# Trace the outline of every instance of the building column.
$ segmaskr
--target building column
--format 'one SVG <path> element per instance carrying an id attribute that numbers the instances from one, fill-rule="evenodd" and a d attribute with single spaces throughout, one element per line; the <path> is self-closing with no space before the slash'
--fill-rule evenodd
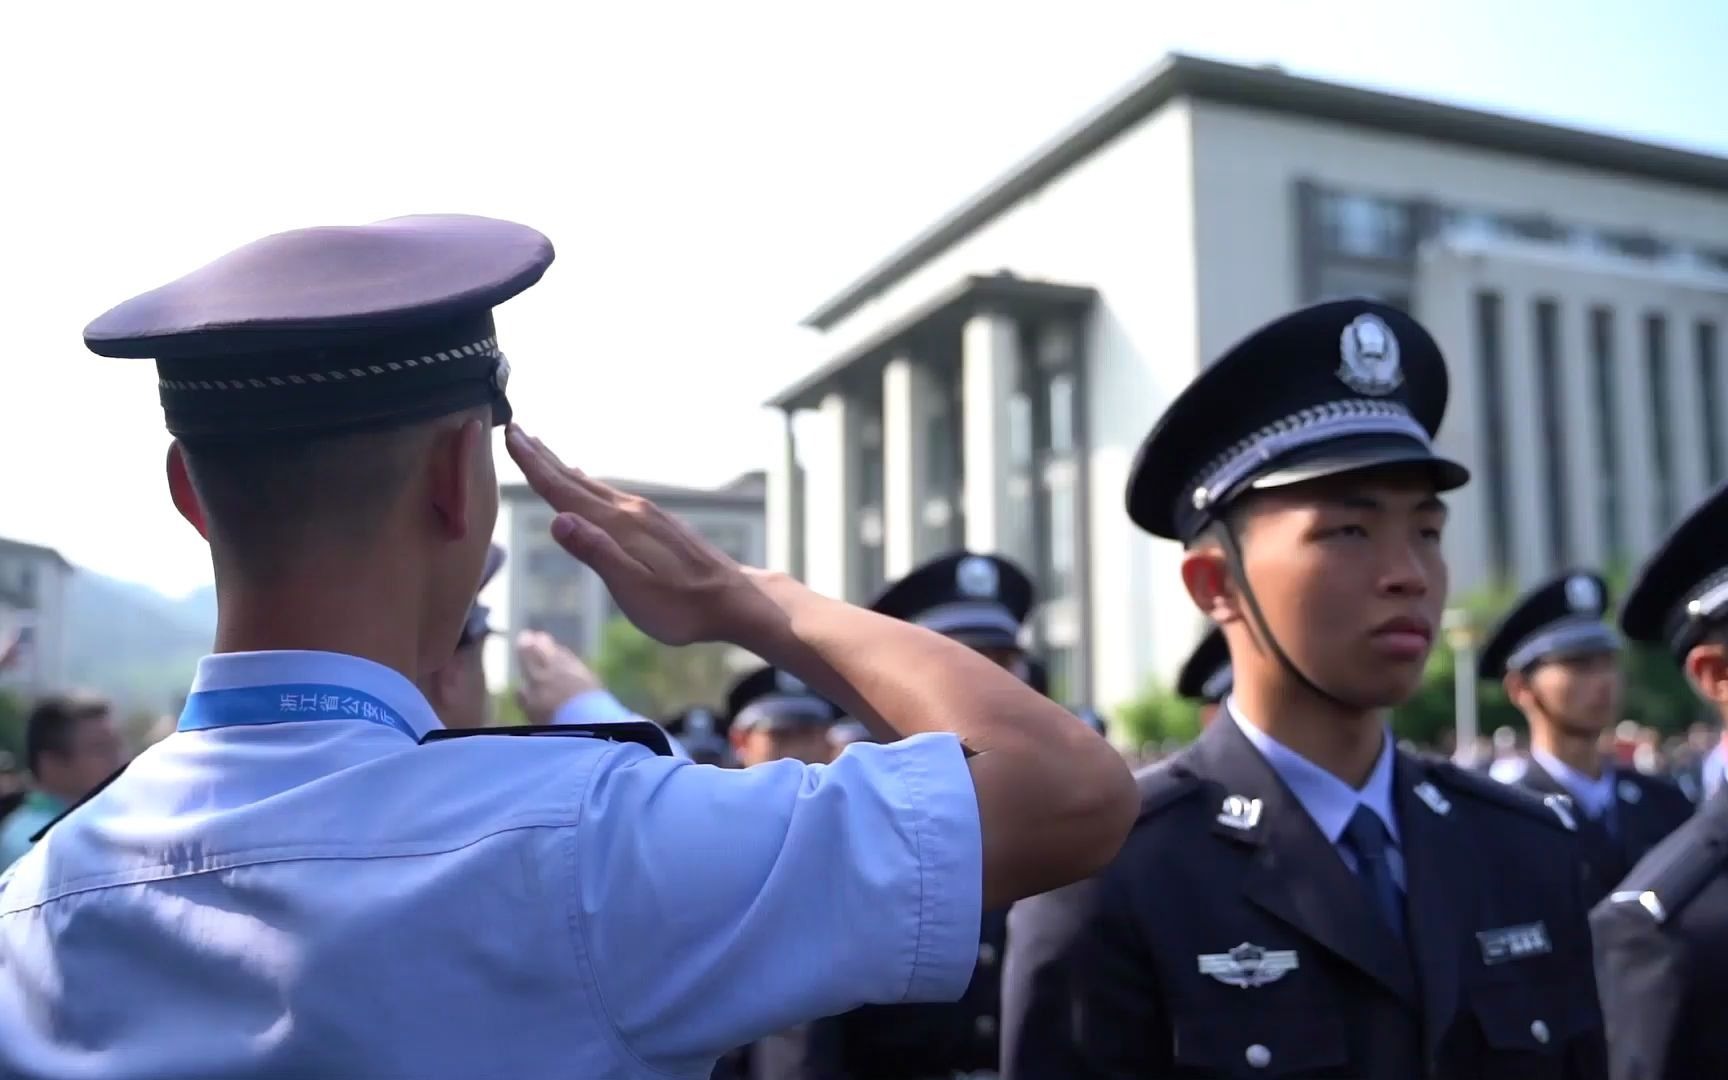
<path id="1" fill-rule="evenodd" d="M 1602 517 L 1605 489 L 1614 479 L 1602 475 L 1599 462 L 1603 430 L 1595 405 L 1594 359 L 1592 355 L 1590 309 L 1577 294 L 1562 299 L 1559 315 L 1558 372 L 1561 383 L 1566 454 L 1563 467 L 1568 487 L 1568 505 L 1574 562 L 1585 567 L 1602 568 L 1608 559 Z"/>
<path id="2" fill-rule="evenodd" d="M 1701 403 L 1704 399 L 1697 357 L 1694 316 L 1687 308 L 1669 305 L 1655 311 L 1665 321 L 1666 351 L 1668 370 L 1668 401 L 1658 403 L 1658 411 L 1670 426 L 1677 514 L 1682 517 L 1709 492 L 1706 457 L 1708 453 L 1702 419 Z"/>
<path id="3" fill-rule="evenodd" d="M 781 414 L 783 434 L 780 450 L 774 457 L 769 470 L 766 501 L 766 563 L 768 568 L 804 580 L 803 540 L 804 536 L 803 474 L 799 459 L 793 412 L 788 410 Z"/>
<path id="4" fill-rule="evenodd" d="M 809 446 L 808 467 L 816 475 L 829 478 L 829 483 L 812 486 L 805 501 L 805 559 L 806 583 L 817 592 L 836 598 L 852 599 L 856 555 L 857 455 L 860 433 L 860 409 L 840 391 L 827 393 L 814 419 L 819 432 Z"/>
<path id="5" fill-rule="evenodd" d="M 1545 459 L 1547 449 L 1542 443 L 1540 415 L 1533 405 L 1541 400 L 1536 359 L 1536 322 L 1532 314 L 1532 297 L 1509 289 L 1502 294 L 1503 340 L 1500 393 L 1503 403 L 1533 403 L 1529 411 L 1510 409 L 1506 415 L 1506 479 L 1512 520 L 1510 561 L 1515 583 L 1522 590 L 1542 580 L 1550 571 Z"/>
<path id="6" fill-rule="evenodd" d="M 1651 406 L 1641 313 L 1636 306 L 1625 305 L 1612 308 L 1612 361 L 1615 371 L 1621 435 L 1621 486 L 1624 535 L 1632 557 L 1641 561 L 1654 548 L 1658 538 L 1672 523 L 1659 520 L 1660 498 L 1652 439 Z"/>
<path id="7" fill-rule="evenodd" d="M 928 371 L 909 356 L 901 355 L 890 360 L 883 371 L 884 559 L 885 576 L 891 583 L 911 571 L 926 554 L 920 544 L 929 461 L 929 421 L 935 406 L 936 386 Z"/>
<path id="8" fill-rule="evenodd" d="M 982 312 L 968 320 L 963 331 L 962 351 L 963 497 L 966 547 L 977 552 L 998 552 L 1008 539 L 1006 515 L 1009 511 L 1008 410 L 1020 367 L 1019 327 L 1009 316 Z"/>

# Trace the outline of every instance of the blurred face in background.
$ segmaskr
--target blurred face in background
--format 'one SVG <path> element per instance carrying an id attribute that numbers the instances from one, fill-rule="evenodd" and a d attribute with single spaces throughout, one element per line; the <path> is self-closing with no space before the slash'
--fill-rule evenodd
<path id="1" fill-rule="evenodd" d="M 797 720 L 770 724 L 759 723 L 740 730 L 735 724 L 730 734 L 735 756 L 743 767 L 747 767 L 775 760 L 792 759 L 811 764 L 824 764 L 831 761 L 837 752 L 829 737 L 832 723 Z"/>
<path id="2" fill-rule="evenodd" d="M 117 770 L 123 762 L 123 744 L 110 713 L 104 710 L 78 719 L 71 724 L 64 752 L 45 748 L 35 764 L 36 781 L 41 788 L 67 802 L 77 801 L 93 790 Z"/>
<path id="3" fill-rule="evenodd" d="M 1622 682 L 1618 656 L 1611 651 L 1545 660 L 1522 673 L 1508 677 L 1507 691 L 1512 700 L 1528 716 L 1549 721 L 1569 735 L 1594 738 L 1611 729 L 1618 719 Z"/>

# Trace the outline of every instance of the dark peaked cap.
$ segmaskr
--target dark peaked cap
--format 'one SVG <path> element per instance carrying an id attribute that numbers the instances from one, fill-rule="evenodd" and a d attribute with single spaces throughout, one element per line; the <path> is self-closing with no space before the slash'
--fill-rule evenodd
<path id="1" fill-rule="evenodd" d="M 1523 670 L 1543 660 L 1614 651 L 1619 647 L 1619 638 L 1605 621 L 1609 605 L 1607 583 L 1599 574 L 1576 570 L 1561 575 L 1528 592 L 1508 611 L 1487 638 L 1479 654 L 1477 675 L 1481 681 L 1497 681 L 1508 671 Z"/>
<path id="2" fill-rule="evenodd" d="M 1169 407 L 1140 447 L 1131 471 L 1125 499 L 1130 520 L 1154 535 L 1189 542 L 1244 492 L 1379 466 L 1416 463 L 1429 466 L 1441 491 L 1463 486 L 1470 474 L 1463 466 L 1436 455 L 1431 442 L 1447 407 L 1448 377 L 1443 357 L 1432 336 L 1407 313 L 1369 300 L 1344 300 L 1304 308 L 1261 327 L 1203 370 Z"/>
<path id="3" fill-rule="evenodd" d="M 974 647 L 1015 647 L 1022 627 L 1034 603 L 1034 585 L 1029 575 L 1010 559 L 960 550 L 929 560 L 886 588 L 870 606 L 878 613 L 921 626 Z"/>
<path id="4" fill-rule="evenodd" d="M 1178 695 L 1189 700 L 1209 704 L 1220 702 L 1228 695 L 1233 685 L 1233 671 L 1226 641 L 1221 629 L 1213 625 L 1195 648 L 1179 672 L 1175 688 Z"/>
<path id="5" fill-rule="evenodd" d="M 1717 489 L 1688 515 L 1647 560 L 1626 597 L 1620 616 L 1620 626 L 1629 638 L 1641 642 L 1666 645 L 1680 661 L 1713 629 L 1728 623 L 1728 546 L 1723 543 L 1728 531 L 1728 485 Z"/>
<path id="6" fill-rule="evenodd" d="M 508 422 L 511 412 L 505 393 L 509 367 L 497 345 L 491 310 L 536 283 L 555 257 L 548 238 L 524 225 L 473 216 L 413 216 L 357 227 L 314 228 L 276 234 L 242 247 L 191 274 L 127 301 L 94 320 L 84 331 L 86 346 L 102 356 L 156 359 L 167 427 L 178 437 L 190 440 L 255 442 L 282 436 L 304 437 L 390 428 L 490 403 L 496 423 Z"/>
<path id="7" fill-rule="evenodd" d="M 756 727 L 789 728 L 805 725 L 827 725 L 839 720 L 839 709 L 817 694 L 790 672 L 770 666 L 763 666 L 747 673 L 733 684 L 726 697 L 727 729 L 745 730 Z"/>

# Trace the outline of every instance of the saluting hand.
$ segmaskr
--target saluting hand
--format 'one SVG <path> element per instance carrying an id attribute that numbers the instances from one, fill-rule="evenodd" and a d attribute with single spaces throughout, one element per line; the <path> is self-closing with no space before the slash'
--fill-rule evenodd
<path id="1" fill-rule="evenodd" d="M 517 693 L 518 703 L 530 724 L 541 725 L 550 723 L 558 708 L 570 699 L 589 691 L 602 688 L 601 682 L 578 656 L 545 632 L 524 629 L 518 636 L 515 645 L 522 684 Z"/>
<path id="2" fill-rule="evenodd" d="M 764 603 L 742 567 L 692 529 L 647 500 L 617 490 L 565 464 L 539 440 L 512 423 L 507 434 L 507 447 L 532 489 L 558 513 L 551 526 L 552 535 L 568 552 L 592 568 L 602 579 L 623 614 L 642 631 L 667 645 L 681 645 L 710 640 L 733 640 L 745 611 Z"/>

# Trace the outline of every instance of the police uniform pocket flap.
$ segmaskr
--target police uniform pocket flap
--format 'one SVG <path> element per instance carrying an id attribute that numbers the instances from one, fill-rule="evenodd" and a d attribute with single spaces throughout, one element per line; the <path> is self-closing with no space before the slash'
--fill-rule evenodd
<path id="1" fill-rule="evenodd" d="M 1245 1008 L 1241 1012 L 1177 1015 L 1173 1023 L 1175 1065 L 1223 1076 L 1273 1076 L 1340 1075 L 1331 1071 L 1347 1065 L 1349 1055 L 1341 1020 L 1315 1011 L 1289 1011 Z"/>
<path id="2" fill-rule="evenodd" d="M 1487 1044 L 1495 1051 L 1539 1054 L 1558 1050 L 1594 1023 L 1593 1011 L 1587 998 L 1573 988 L 1548 984 L 1506 983 L 1479 986 L 1470 993 L 1471 1010 Z"/>

